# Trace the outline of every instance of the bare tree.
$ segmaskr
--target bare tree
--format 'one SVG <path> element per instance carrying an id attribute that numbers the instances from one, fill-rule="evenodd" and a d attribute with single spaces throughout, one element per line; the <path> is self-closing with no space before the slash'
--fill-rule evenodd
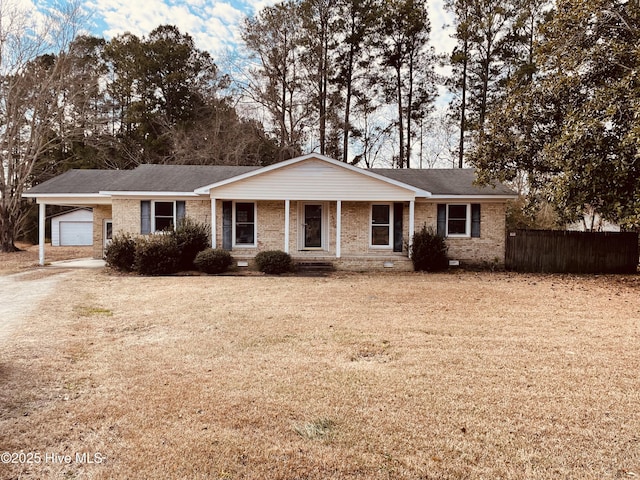
<path id="1" fill-rule="evenodd" d="M 392 0 L 385 3 L 381 21 L 380 42 L 382 66 L 385 70 L 380 82 L 386 83 L 387 99 L 395 104 L 397 111 L 397 128 L 399 147 L 397 162 L 398 168 L 411 168 L 412 145 L 416 135 L 415 129 L 416 123 L 426 115 L 431 108 L 435 97 L 435 77 L 434 73 L 435 57 L 433 50 L 428 44 L 431 28 L 427 13 L 425 0 Z"/>
<path id="2" fill-rule="evenodd" d="M 433 112 L 421 122 L 419 135 L 420 145 L 419 168 L 452 168 L 456 167 L 457 160 L 455 156 L 456 140 L 457 130 L 454 118 L 446 111 L 441 109 Z"/>
<path id="3" fill-rule="evenodd" d="M 34 167 L 44 153 L 60 139 L 59 132 L 60 116 L 66 114 L 60 103 L 71 100 L 63 93 L 68 85 L 68 56 L 64 53 L 75 36 L 79 10 L 76 4 L 65 4 L 64 10 L 50 9 L 44 19 L 22 9 L 18 1 L 4 0 L 0 3 L 0 160 L 2 164 L 0 171 L 0 252 L 16 251 L 15 239 L 24 218 L 22 193 L 29 184 Z M 62 52 L 57 56 L 51 52 Z"/>
<path id="4" fill-rule="evenodd" d="M 307 134 L 307 126 L 312 120 L 312 101 L 309 94 L 305 89 L 301 61 L 301 25 L 298 4 L 292 0 L 263 8 L 257 17 L 247 20 L 243 26 L 242 37 L 249 51 L 256 62 L 255 67 L 249 69 L 245 92 L 252 101 L 260 105 L 269 113 L 273 134 L 277 139 L 279 148 L 278 161 L 294 157 L 300 153 Z"/>

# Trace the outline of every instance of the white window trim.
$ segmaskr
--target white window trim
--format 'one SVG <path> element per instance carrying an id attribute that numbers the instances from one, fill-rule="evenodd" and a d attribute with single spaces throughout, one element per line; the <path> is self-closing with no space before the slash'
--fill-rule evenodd
<path id="1" fill-rule="evenodd" d="M 298 216 L 300 225 L 298 231 L 298 251 L 329 251 L 329 237 L 330 233 L 329 226 L 329 203 L 322 201 L 300 201 L 298 204 Z M 304 226 L 305 212 L 305 205 L 322 205 L 321 230 L 321 247 L 305 247 L 305 230 Z"/>
<path id="2" fill-rule="evenodd" d="M 239 200 L 232 202 L 232 249 L 239 248 L 239 249 L 246 248 L 256 248 L 257 244 L 258 227 L 257 206 L 257 202 L 252 200 Z M 253 243 L 237 243 L 236 228 L 237 224 L 236 219 L 236 205 L 239 203 L 249 203 L 253 204 L 254 210 L 254 232 Z"/>
<path id="3" fill-rule="evenodd" d="M 156 229 L 156 216 L 155 212 L 156 208 L 155 206 L 157 202 L 162 203 L 173 203 L 173 223 L 174 231 L 177 224 L 177 210 L 176 201 L 166 200 L 151 200 L 151 233 L 154 234 L 162 233 L 163 232 Z"/>
<path id="4" fill-rule="evenodd" d="M 381 202 L 375 202 L 370 204 L 369 213 L 369 247 L 372 249 L 392 249 L 394 240 L 394 207 L 393 203 Z M 378 205 L 385 205 L 389 207 L 389 243 L 386 245 L 373 245 L 373 207 Z M 381 225 L 375 225 L 378 226 L 383 226 Z"/>
<path id="5" fill-rule="evenodd" d="M 103 257 L 107 247 L 111 244 L 113 237 L 114 233 L 113 228 L 113 221 L 110 217 L 109 219 L 103 219 L 103 238 L 102 236 L 103 242 Z M 107 225 L 110 224 L 111 226 L 111 238 L 109 238 L 107 234 L 108 230 Z"/>
<path id="6" fill-rule="evenodd" d="M 471 238 L 471 203 L 447 203 L 446 206 L 446 236 L 450 238 Z M 449 234 L 449 206 L 466 206 L 465 234 Z"/>

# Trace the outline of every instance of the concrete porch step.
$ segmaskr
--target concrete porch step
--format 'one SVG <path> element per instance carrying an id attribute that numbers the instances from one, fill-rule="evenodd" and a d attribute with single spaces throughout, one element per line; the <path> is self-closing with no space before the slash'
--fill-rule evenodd
<path id="1" fill-rule="evenodd" d="M 335 267 L 332 262 L 320 261 L 296 261 L 295 263 L 296 271 L 304 273 L 326 273 L 334 271 Z"/>

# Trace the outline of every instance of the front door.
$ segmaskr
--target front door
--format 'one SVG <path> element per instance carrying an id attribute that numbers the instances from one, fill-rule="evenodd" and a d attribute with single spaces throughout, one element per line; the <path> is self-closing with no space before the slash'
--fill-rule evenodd
<path id="1" fill-rule="evenodd" d="M 113 238 L 113 223 L 111 219 L 105 219 L 103 222 L 103 252 L 108 247 L 111 242 Z"/>
<path id="2" fill-rule="evenodd" d="M 304 249 L 318 249 L 322 248 L 322 235 L 323 227 L 322 223 L 323 213 L 323 204 L 304 204 Z"/>

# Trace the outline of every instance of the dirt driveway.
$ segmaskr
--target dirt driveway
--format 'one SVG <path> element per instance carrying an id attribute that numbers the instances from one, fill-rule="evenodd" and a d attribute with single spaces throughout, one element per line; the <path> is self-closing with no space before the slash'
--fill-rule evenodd
<path id="1" fill-rule="evenodd" d="M 0 343 L 4 342 L 19 323 L 35 311 L 46 298 L 50 294 L 54 293 L 55 289 L 62 280 L 71 274 L 71 270 L 59 270 L 34 270 L 0 277 Z"/>
<path id="2" fill-rule="evenodd" d="M 80 261 L 71 259 L 85 259 L 91 256 L 91 247 L 46 247 L 46 260 L 55 266 L 43 269 L 37 266 L 39 254 L 37 245 L 18 243 L 20 251 L 9 253 L 0 253 L 0 343 L 4 342 L 19 323 L 33 313 L 49 295 L 53 294 L 62 280 L 70 275 L 76 267 L 85 268 L 99 267 L 101 265 L 92 260 L 84 260 Z M 59 262 L 72 262 L 60 266 Z"/>

